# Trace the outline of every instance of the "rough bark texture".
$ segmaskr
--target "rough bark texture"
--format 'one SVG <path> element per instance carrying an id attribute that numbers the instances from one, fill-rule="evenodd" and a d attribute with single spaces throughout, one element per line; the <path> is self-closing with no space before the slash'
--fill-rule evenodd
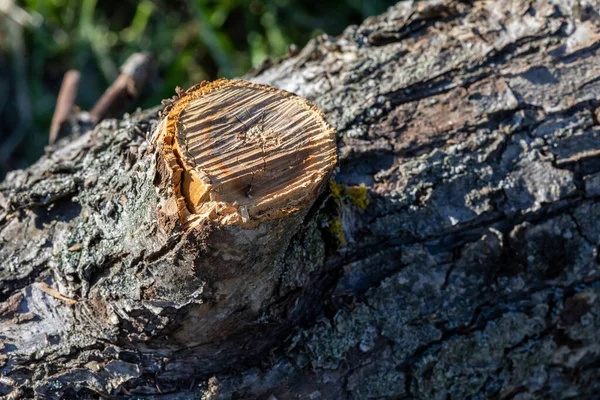
<path id="1" fill-rule="evenodd" d="M 317 102 L 338 132 L 340 163 L 329 199 L 306 214 L 303 229 L 292 238 L 273 268 L 274 296 L 280 299 L 262 318 L 263 330 L 254 330 L 234 347 L 179 348 L 171 335 L 196 322 L 180 318 L 195 303 L 175 289 L 190 290 L 203 282 L 191 265 L 195 249 L 182 248 L 178 240 L 167 241 L 158 226 L 156 190 L 153 185 L 154 151 L 147 139 L 156 128 L 156 110 L 105 123 L 71 141 L 61 141 L 30 169 L 11 173 L 0 188 L 0 331 L 2 359 L 1 393 L 16 397 L 91 398 L 114 393 L 170 399 L 264 398 L 351 399 L 384 398 L 451 399 L 595 398 L 600 391 L 600 34 L 599 1 L 458 1 L 405 2 L 335 38 L 323 37 L 308 44 L 299 54 L 254 72 L 252 80 L 288 90 Z M 159 292 L 163 303 L 144 301 Z"/>

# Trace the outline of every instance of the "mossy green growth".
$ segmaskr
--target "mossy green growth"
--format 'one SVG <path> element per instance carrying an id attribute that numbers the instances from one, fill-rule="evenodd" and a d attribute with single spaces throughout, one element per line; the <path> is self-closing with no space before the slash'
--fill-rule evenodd
<path id="1" fill-rule="evenodd" d="M 348 186 L 340 184 L 332 180 L 330 183 L 330 188 L 332 196 L 338 205 L 341 205 L 343 203 L 344 199 L 348 199 L 352 203 L 362 209 L 366 209 L 366 207 L 370 204 L 370 200 L 368 196 L 368 188 L 364 184 L 357 186 Z"/>
<path id="2" fill-rule="evenodd" d="M 331 179 L 329 184 L 331 193 L 331 199 L 335 205 L 335 215 L 331 215 L 328 221 L 328 230 L 331 235 L 337 242 L 338 246 L 342 246 L 346 243 L 345 236 L 343 231 L 341 213 L 342 200 L 342 196 L 343 186 Z"/>
<path id="3" fill-rule="evenodd" d="M 336 203 L 341 203 L 342 201 L 342 196 L 343 186 L 332 180 L 331 179 L 329 184 L 332 196 Z"/>
<path id="4" fill-rule="evenodd" d="M 343 246 L 346 242 L 345 237 L 343 230 L 341 216 L 333 218 L 328 221 L 328 229 L 330 233 L 337 241 L 339 246 Z"/>
<path id="5" fill-rule="evenodd" d="M 355 205 L 364 210 L 370 203 L 368 196 L 368 188 L 363 185 L 358 186 L 348 187 L 349 186 L 344 187 L 344 191 L 351 201 Z"/>
<path id="6" fill-rule="evenodd" d="M 339 247 L 346 243 L 342 222 L 343 202 L 350 202 L 361 209 L 365 210 L 370 203 L 368 195 L 368 189 L 365 185 L 355 186 L 346 186 L 331 180 L 330 182 L 331 200 L 335 203 L 337 211 L 331 215 L 328 221 L 328 230 L 338 243 Z"/>

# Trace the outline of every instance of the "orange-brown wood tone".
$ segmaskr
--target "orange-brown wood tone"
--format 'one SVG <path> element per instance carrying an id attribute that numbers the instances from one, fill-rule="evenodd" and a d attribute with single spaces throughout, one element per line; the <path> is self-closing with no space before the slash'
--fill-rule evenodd
<path id="1" fill-rule="evenodd" d="M 241 80 L 221 79 L 211 83 L 204 82 L 186 91 L 168 108 L 157 139 L 164 158 L 172 171 L 171 185 L 177 200 L 179 215 L 183 224 L 188 226 L 195 221 L 208 219 L 226 225 L 232 224 L 250 226 L 261 220 L 277 219 L 311 204 L 336 163 L 335 131 L 326 121 L 322 112 L 312 103 L 289 92 Z"/>

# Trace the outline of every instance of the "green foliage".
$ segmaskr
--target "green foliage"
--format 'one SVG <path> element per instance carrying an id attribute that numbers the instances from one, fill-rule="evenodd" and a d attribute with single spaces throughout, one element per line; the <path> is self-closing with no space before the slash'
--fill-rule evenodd
<path id="1" fill-rule="evenodd" d="M 47 133 L 63 74 L 71 67 L 82 71 L 82 83 L 77 103 L 84 109 L 89 109 L 117 75 L 119 67 L 132 52 L 149 51 L 156 56 L 158 73 L 148 93 L 138 106 L 147 107 L 159 104 L 161 99 L 171 96 L 176 86 L 187 87 L 202 80 L 241 75 L 268 58 L 283 56 L 291 43 L 301 47 L 312 37 L 322 33 L 339 34 L 346 26 L 360 22 L 368 16 L 382 12 L 395 1 L 389 0 L 140 0 L 16 0 L 15 9 L 26 12 L 30 18 L 20 22 L 21 32 L 24 38 L 24 48 L 16 50 L 9 45 L 10 40 L 0 40 L 0 67 L 3 58 L 13 63 L 19 55 L 26 63 L 25 77 L 31 101 L 32 120 L 31 129 L 33 133 L 28 132 L 18 153 L 25 153 L 26 159 L 32 161 L 38 157 L 47 140 Z M 12 17 L 0 14 L 0 37 L 5 34 L 3 19 Z M 0 79 L 7 73 L 0 68 Z"/>

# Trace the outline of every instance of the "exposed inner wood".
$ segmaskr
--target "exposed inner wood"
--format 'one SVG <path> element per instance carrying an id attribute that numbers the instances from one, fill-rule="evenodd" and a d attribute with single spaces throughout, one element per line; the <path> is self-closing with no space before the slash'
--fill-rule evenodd
<path id="1" fill-rule="evenodd" d="M 221 80 L 205 83 L 186 91 L 169 110 L 163 128 L 163 154 L 173 171 L 173 189 L 178 199 L 181 219 L 186 223 L 199 218 L 207 218 L 227 224 L 282 217 L 299 209 L 314 199 L 319 188 L 329 175 L 336 161 L 335 131 L 326 121 L 321 111 L 312 103 L 288 92 L 240 80 Z"/>

